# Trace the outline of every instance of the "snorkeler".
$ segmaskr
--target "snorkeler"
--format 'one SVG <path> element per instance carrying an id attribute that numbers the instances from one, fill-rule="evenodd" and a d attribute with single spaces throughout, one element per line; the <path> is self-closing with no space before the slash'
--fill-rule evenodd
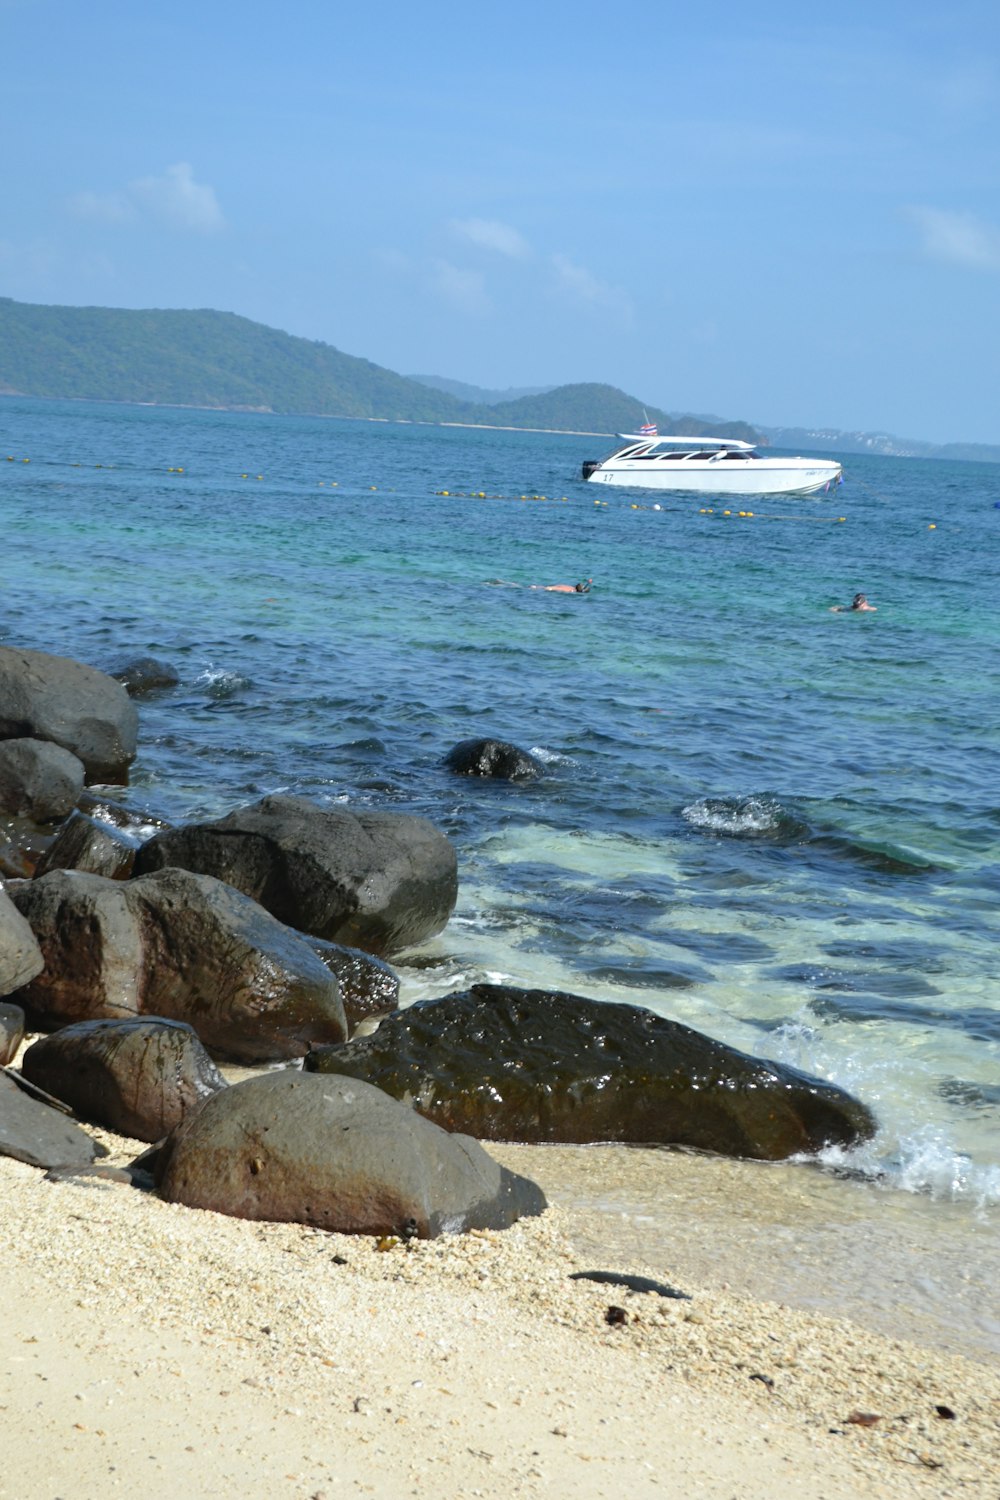
<path id="1" fill-rule="evenodd" d="M 589 592 L 593 582 L 593 578 L 589 578 L 572 585 L 567 584 L 547 585 L 524 585 L 507 580 L 497 579 L 488 580 L 487 583 L 494 586 L 517 587 L 527 587 L 534 590 L 548 591 L 572 594 L 585 594 Z"/>
<path id="2" fill-rule="evenodd" d="M 860 592 L 855 594 L 849 607 L 839 605 L 831 607 L 831 612 L 876 612 L 877 607 L 869 603 L 865 594 Z"/>
<path id="3" fill-rule="evenodd" d="M 531 585 L 530 588 L 546 591 L 584 594 L 590 591 L 593 579 L 589 578 L 572 585 L 567 584 L 547 585 Z"/>

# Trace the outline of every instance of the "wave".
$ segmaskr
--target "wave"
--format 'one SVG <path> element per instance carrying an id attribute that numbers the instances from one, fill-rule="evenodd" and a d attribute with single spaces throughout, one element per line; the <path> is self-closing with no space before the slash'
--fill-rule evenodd
<path id="1" fill-rule="evenodd" d="M 753 794 L 745 797 L 709 797 L 700 799 L 683 808 L 681 815 L 692 827 L 709 834 L 740 838 L 762 839 L 774 842 L 798 842 L 809 835 L 809 827 L 769 794 Z"/>

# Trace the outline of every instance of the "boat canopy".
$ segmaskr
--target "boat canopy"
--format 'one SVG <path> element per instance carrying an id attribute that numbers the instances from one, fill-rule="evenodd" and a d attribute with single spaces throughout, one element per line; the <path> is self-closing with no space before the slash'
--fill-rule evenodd
<path id="1" fill-rule="evenodd" d="M 656 436 L 620 433 L 616 435 L 620 441 L 628 443 L 640 443 L 653 447 L 670 444 L 681 445 L 690 448 L 704 449 L 715 448 L 739 451 L 753 451 L 754 445 L 745 441 L 701 436 L 678 436 L 668 435 Z"/>

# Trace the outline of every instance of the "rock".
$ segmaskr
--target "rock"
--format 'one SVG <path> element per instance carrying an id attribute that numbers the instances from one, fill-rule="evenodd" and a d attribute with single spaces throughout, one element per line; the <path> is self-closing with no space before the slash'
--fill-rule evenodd
<path id="1" fill-rule="evenodd" d="M 543 774 L 543 765 L 534 755 L 512 744 L 494 739 L 468 739 L 454 746 L 444 759 L 444 765 L 456 774 L 512 780 L 534 779 Z"/>
<path id="2" fill-rule="evenodd" d="M 476 1228 L 506 1228 L 520 1216 L 543 1212 L 546 1200 L 537 1185 L 500 1167 L 476 1141 L 442 1131 L 378 1090 L 353 1080 L 283 1071 L 241 1082 L 218 1094 L 172 1136 L 157 1158 L 157 1184 L 164 1199 L 243 1218 L 308 1224 L 335 1232 L 429 1237 Z"/>
<path id="3" fill-rule="evenodd" d="M 0 1066 L 7 1066 L 15 1056 L 23 1040 L 25 1028 L 25 1015 L 22 1007 L 9 1003 L 0 1003 Z"/>
<path id="4" fill-rule="evenodd" d="M 77 1115 L 125 1136 L 144 1141 L 159 1141 L 226 1084 L 190 1025 L 157 1018 L 127 1020 L 100 1020 L 73 1024 L 33 1043 L 22 1056 L 21 1071 L 28 1080 L 71 1107 Z"/>
<path id="5" fill-rule="evenodd" d="M 151 657 L 141 657 L 110 669 L 108 675 L 121 683 L 130 697 L 136 697 L 178 685 L 180 681 L 177 671 L 170 665 Z"/>
<path id="6" fill-rule="evenodd" d="M 37 823 L 55 822 L 66 818 L 76 805 L 84 786 L 84 767 L 76 755 L 58 745 L 34 738 L 0 740 L 0 811 L 17 816 L 30 818 Z"/>
<path id="7" fill-rule="evenodd" d="M 35 868 L 35 876 L 41 876 L 55 869 L 73 869 L 121 880 L 129 879 L 133 870 L 138 844 L 112 825 L 98 821 L 75 810 L 58 831 L 54 839 L 42 855 Z"/>
<path id="8" fill-rule="evenodd" d="M 402 814 L 366 811 L 354 814 L 341 808 L 323 807 L 302 798 L 274 795 L 216 821 L 179 828 L 156 835 L 139 850 L 135 868 L 140 875 L 172 864 L 213 876 L 244 892 L 289 926 L 336 943 L 348 943 L 380 957 L 419 942 L 444 928 L 457 897 L 457 860 L 451 843 L 425 819 Z"/>
<path id="9" fill-rule="evenodd" d="M 408 1102 L 445 1128 L 465 1130 L 479 1138 L 526 1142 L 611 1142 L 684 1146 L 731 1156 L 773 1160 L 835 1144 L 850 1145 L 873 1134 L 876 1124 L 866 1107 L 839 1088 L 784 1065 L 759 1060 L 638 1007 L 592 1001 L 570 994 L 479 984 L 467 991 L 410 1007 L 386 1019 L 372 1036 L 311 1053 L 305 1068 L 361 1078 Z"/>
<path id="10" fill-rule="evenodd" d="M 398 1008 L 399 979 L 387 963 L 361 950 L 331 943 L 306 935 L 305 940 L 338 981 L 350 1035 L 354 1033 L 360 1022 L 387 1014 Z"/>
<path id="11" fill-rule="evenodd" d="M 305 941 L 242 894 L 219 881 L 184 870 L 170 869 L 126 883 L 80 872 L 57 870 L 14 889 L 17 906 L 33 927 L 44 956 L 45 969 L 16 995 L 36 1029 L 49 1030 L 79 1020 L 133 1018 L 140 1014 L 188 1022 L 212 1054 L 248 1063 L 301 1057 L 312 1044 L 343 1040 L 348 1031 L 337 982 Z"/>
<path id="12" fill-rule="evenodd" d="M 34 978 L 41 972 L 44 962 L 42 952 L 30 926 L 2 886 L 0 884 L 0 996 L 9 995 Z"/>
<path id="13" fill-rule="evenodd" d="M 49 741 L 71 751 L 84 765 L 87 782 L 127 782 L 128 769 L 136 753 L 138 714 L 122 685 L 95 669 L 66 658 L 28 650 L 0 647 L 0 740 L 29 737 Z"/>
<path id="14" fill-rule="evenodd" d="M 87 1164 L 107 1154 L 106 1150 L 60 1112 L 28 1096 L 9 1076 L 0 1074 L 0 1155 L 10 1157 L 36 1167 L 49 1168 Z"/>

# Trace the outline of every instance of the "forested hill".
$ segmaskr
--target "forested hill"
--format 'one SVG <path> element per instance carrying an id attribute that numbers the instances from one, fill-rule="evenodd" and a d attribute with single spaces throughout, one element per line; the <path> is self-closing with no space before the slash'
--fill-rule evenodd
<path id="1" fill-rule="evenodd" d="M 318 342 L 284 333 L 234 314 L 208 310 L 133 310 L 35 305 L 0 297 L 0 394 L 394 420 L 558 429 L 603 434 L 635 430 L 646 412 L 666 430 L 678 421 L 609 385 L 570 385 L 492 405 L 467 401 Z M 755 438 L 745 423 L 715 425 L 683 418 L 693 433 Z"/>

